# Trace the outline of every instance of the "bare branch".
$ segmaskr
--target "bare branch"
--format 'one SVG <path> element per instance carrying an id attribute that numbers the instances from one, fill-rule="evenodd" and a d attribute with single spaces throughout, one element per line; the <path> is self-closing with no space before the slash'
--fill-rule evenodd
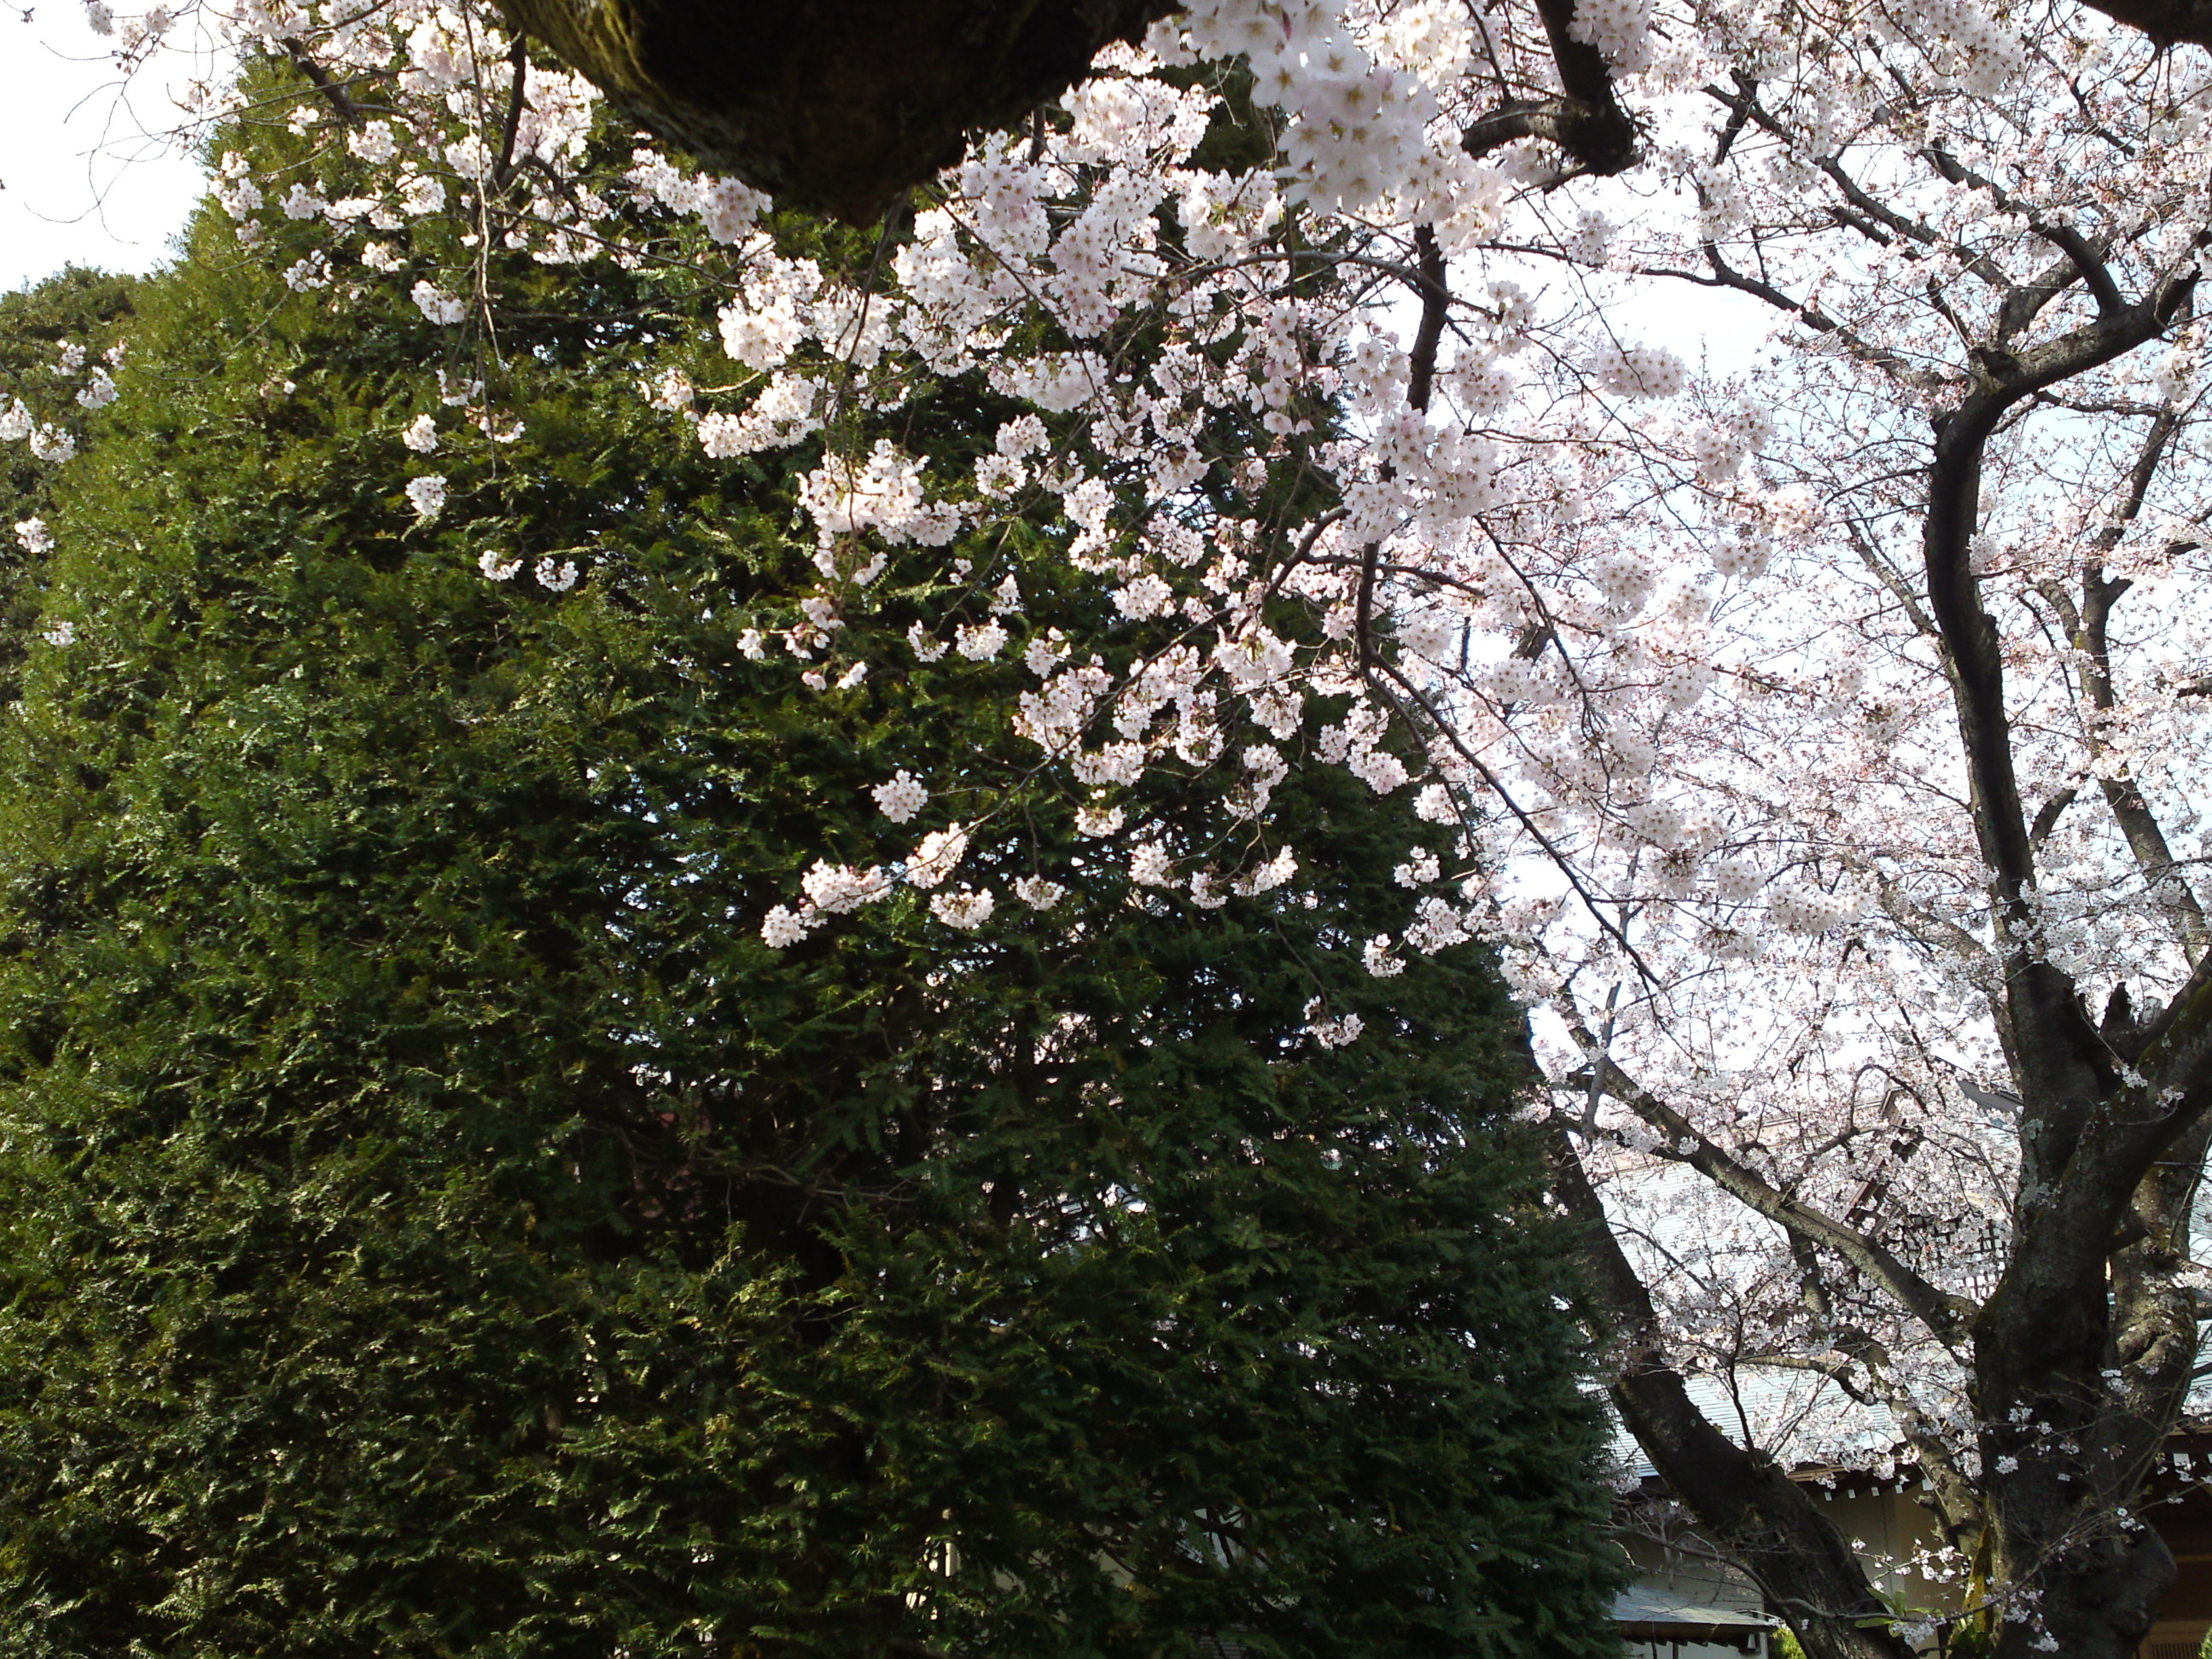
<path id="1" fill-rule="evenodd" d="M 1923 153 L 1940 175 L 1953 184 L 1964 185 L 1985 192 L 2002 211 L 2021 215 L 2033 233 L 2062 251 L 2076 276 L 2089 288 L 2101 315 L 2112 317 L 2125 312 L 2128 305 L 2105 262 L 2109 248 L 2093 242 L 2071 227 L 2048 218 L 2037 208 L 1963 162 L 1941 144 L 1924 145 Z M 2066 284 L 2052 288 L 2053 294 Z"/>
<path id="2" fill-rule="evenodd" d="M 1811 1245 L 1834 1252 L 1889 1292 L 1934 1335 L 1949 1345 L 1960 1340 L 1978 1308 L 1971 1300 L 1935 1286 L 1860 1230 L 1778 1188 L 1703 1135 L 1685 1116 L 1642 1086 L 1596 1049 L 1580 1018 L 1567 1010 L 1568 1023 L 1602 1075 L 1604 1093 L 1626 1107 L 1668 1139 L 1670 1158 L 1689 1165 L 1750 1208 Z"/>
<path id="3" fill-rule="evenodd" d="M 2146 883 L 2172 887 L 2166 908 L 2179 941 L 2192 960 L 2204 951 L 2208 942 L 2206 918 L 2196 895 L 2178 875 L 2178 861 L 2150 805 L 2129 772 L 2095 767 L 2107 751 L 2101 726 L 2118 705 L 2109 644 L 2109 621 L 2113 608 L 2133 584 L 2104 575 L 2103 562 L 2136 520 L 2180 423 L 2178 412 L 2164 408 L 2154 416 L 2128 476 L 2120 502 L 2094 538 L 2094 555 L 2083 567 L 2080 604 L 2054 578 L 2037 583 L 2037 590 L 2063 620 L 2073 650 L 2078 687 L 2091 712 L 2083 722 L 2083 742 L 2104 799 Z"/>
<path id="4" fill-rule="evenodd" d="M 1422 223 L 1413 230 L 1419 274 L 1416 286 L 1421 300 L 1421 314 L 1409 359 L 1408 405 L 1417 411 L 1426 412 L 1431 399 L 1437 352 L 1452 296 L 1448 284 L 1448 269 L 1432 226 Z"/>
<path id="5" fill-rule="evenodd" d="M 501 191 L 514 173 L 514 157 L 521 114 L 526 99 L 528 65 L 526 37 L 516 35 L 508 58 L 513 76 L 509 98 L 502 123 L 501 146 L 490 178 L 492 192 Z"/>

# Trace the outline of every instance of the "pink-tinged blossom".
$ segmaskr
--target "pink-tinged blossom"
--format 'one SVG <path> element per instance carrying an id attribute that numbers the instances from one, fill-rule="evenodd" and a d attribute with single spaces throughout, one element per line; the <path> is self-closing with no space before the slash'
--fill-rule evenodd
<path id="1" fill-rule="evenodd" d="M 1441 782 L 1431 782 L 1423 787 L 1415 798 L 1414 809 L 1416 816 L 1424 822 L 1437 824 L 1450 824 L 1458 821 L 1459 814 L 1448 787 Z"/>
<path id="2" fill-rule="evenodd" d="M 979 624 L 963 624 L 956 629 L 956 647 L 961 657 L 977 661 L 988 660 L 996 656 L 1004 647 L 1008 638 L 1006 629 L 993 620 Z"/>
<path id="3" fill-rule="evenodd" d="M 64 428 L 41 423 L 29 435 L 28 447 L 33 456 L 43 461 L 58 465 L 71 459 L 77 451 L 75 436 Z"/>
<path id="4" fill-rule="evenodd" d="M 1025 876 L 1016 879 L 1012 885 L 1017 896 L 1031 909 L 1041 912 L 1054 908 L 1066 895 L 1067 889 L 1061 884 L 1038 876 Z"/>
<path id="5" fill-rule="evenodd" d="M 1043 423 L 1035 415 L 1024 415 L 1006 422 L 1000 428 L 994 438 L 994 446 L 999 455 L 1011 460 L 1018 460 L 1033 454 L 1044 447 L 1048 441 Z"/>
<path id="6" fill-rule="evenodd" d="M 800 503 L 816 524 L 819 543 L 826 548 L 842 538 L 872 533 L 894 544 L 945 545 L 957 533 L 964 517 L 957 503 L 927 501 L 920 465 L 898 452 L 887 440 L 878 440 L 864 462 L 835 456 L 802 478 Z"/>
<path id="7" fill-rule="evenodd" d="M 75 394 L 76 401 L 88 410 L 94 410 L 103 408 L 114 402 L 119 394 L 116 384 L 105 368 L 94 368 L 90 373 L 85 383 Z"/>
<path id="8" fill-rule="evenodd" d="M 964 826 L 957 823 L 925 836 L 908 861 L 905 878 L 916 888 L 929 890 L 941 885 L 965 855 L 969 841 Z"/>
<path id="9" fill-rule="evenodd" d="M 1322 1048 L 1342 1048 L 1355 1042 L 1364 1029 L 1364 1019 L 1355 1012 L 1348 1012 L 1340 1017 L 1331 1018 L 1323 1017 L 1325 1004 L 1317 997 L 1310 1000 L 1304 1011 L 1307 1031 Z"/>
<path id="10" fill-rule="evenodd" d="M 743 413 L 715 411 L 701 417 L 697 430 L 700 442 L 708 455 L 720 459 L 789 446 L 817 430 L 820 388 L 816 381 L 803 375 L 779 374 L 772 377 Z"/>
<path id="11" fill-rule="evenodd" d="M 1141 621 L 1158 616 L 1169 608 L 1173 598 L 1172 591 L 1163 579 L 1155 574 L 1146 574 L 1137 578 L 1114 592 L 1113 599 L 1117 611 L 1132 620 Z"/>
<path id="12" fill-rule="evenodd" d="M 323 214 L 328 206 L 327 202 L 306 185 L 295 182 L 280 203 L 281 210 L 288 219 L 306 220 L 315 218 Z"/>
<path id="13" fill-rule="evenodd" d="M 977 489 L 986 497 L 1002 498 L 1018 491 L 1028 481 L 1028 471 L 1019 459 L 993 454 L 977 458 L 975 469 Z"/>
<path id="14" fill-rule="evenodd" d="M 987 923 L 994 913 L 996 900 L 990 890 L 963 890 L 937 893 L 931 901 L 931 913 L 947 926 L 964 931 L 975 931 Z"/>
<path id="15" fill-rule="evenodd" d="M 385 120 L 371 120 L 349 136 L 348 147 L 353 155 L 374 167 L 382 167 L 395 160 L 400 151 L 391 122 Z"/>
<path id="16" fill-rule="evenodd" d="M 1292 848 L 1285 847 L 1251 870 L 1234 884 L 1234 890 L 1243 896 L 1252 896 L 1278 889 L 1293 878 L 1299 866 Z"/>
<path id="17" fill-rule="evenodd" d="M 215 185 L 213 193 L 217 203 L 234 221 L 243 222 L 264 204 L 264 192 L 250 177 L 220 177 Z"/>
<path id="18" fill-rule="evenodd" d="M 770 948 L 779 950 L 785 949 L 803 940 L 810 930 L 809 923 L 799 912 L 782 905 L 778 905 L 769 910 L 761 927 L 761 937 Z"/>
<path id="19" fill-rule="evenodd" d="M 1462 629 L 1458 618 L 1436 611 L 1425 611 L 1398 621 L 1395 630 L 1400 641 L 1412 653 L 1438 665 L 1448 665 L 1455 659 Z"/>
<path id="20" fill-rule="evenodd" d="M 726 355 L 748 368 L 763 372 L 780 366 L 806 334 L 796 301 L 789 295 L 777 295 L 754 309 L 735 305 L 725 309 L 720 315 L 720 332 Z"/>
<path id="21" fill-rule="evenodd" d="M 459 324 L 468 313 L 465 301 L 446 292 L 427 280 L 418 280 L 410 291 L 410 298 L 426 319 L 435 325 L 445 326 Z"/>
<path id="22" fill-rule="evenodd" d="M 1044 635 L 1033 635 L 1023 652 L 1023 662 L 1030 672 L 1040 678 L 1048 678 L 1066 659 L 1066 648 L 1060 629 L 1055 628 Z"/>
<path id="23" fill-rule="evenodd" d="M 411 479 L 405 488 L 405 495 L 420 519 L 426 520 L 434 518 L 442 511 L 447 498 L 447 480 L 441 475 L 425 475 Z"/>
<path id="24" fill-rule="evenodd" d="M 1437 880 L 1441 872 L 1440 863 L 1434 854 L 1423 848 L 1415 847 L 1407 861 L 1394 867 L 1393 878 L 1396 884 L 1408 888 L 1416 888 Z"/>
<path id="25" fill-rule="evenodd" d="M 1127 817 L 1123 808 L 1092 801 L 1079 808 L 1076 816 L 1075 827 L 1079 836 L 1091 838 L 1108 838 L 1118 834 Z"/>
<path id="26" fill-rule="evenodd" d="M 768 196 L 734 179 L 720 177 L 706 182 L 701 191 L 698 209 L 704 228 L 714 241 L 726 245 L 739 242 L 752 231 L 761 215 L 767 211 L 770 204 Z"/>
<path id="27" fill-rule="evenodd" d="M 823 915 L 843 915 L 888 896 L 894 888 L 890 878 L 881 867 L 871 867 L 864 871 L 850 866 L 834 865 L 818 860 L 802 878 L 801 886 L 808 901 Z"/>
<path id="28" fill-rule="evenodd" d="M 870 792 L 879 811 L 893 823 L 903 823 L 911 820 L 927 803 L 929 797 L 927 788 L 908 771 L 901 769 L 889 781 L 874 786 Z"/>
<path id="29" fill-rule="evenodd" d="M 1138 885 L 1159 887 L 1171 885 L 1175 880 L 1170 856 L 1164 847 L 1156 840 L 1139 842 L 1130 853 L 1128 867 L 1131 880 Z"/>
<path id="30" fill-rule="evenodd" d="M 696 391 L 689 376 L 680 368 L 669 368 L 651 381 L 641 382 L 641 390 L 646 393 L 650 406 L 666 413 L 677 414 L 689 411 L 696 401 Z"/>
<path id="31" fill-rule="evenodd" d="M 443 183 L 434 176 L 424 174 L 403 174 L 398 184 L 398 197 L 402 210 L 410 217 L 422 217 L 442 211 L 447 204 L 447 192 Z"/>

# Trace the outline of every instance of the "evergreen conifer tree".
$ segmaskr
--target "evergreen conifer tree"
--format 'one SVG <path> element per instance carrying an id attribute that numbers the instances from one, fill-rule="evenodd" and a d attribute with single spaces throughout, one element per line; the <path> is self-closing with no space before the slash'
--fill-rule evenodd
<path id="1" fill-rule="evenodd" d="M 957 932 L 908 889 L 779 952 L 760 921 L 824 848 L 866 866 L 894 843 L 871 788 L 957 755 L 981 788 L 1030 767 L 986 709 L 1030 684 L 1017 659 L 917 661 L 896 599 L 840 634 L 823 680 L 747 645 L 815 581 L 793 464 L 714 461 L 637 391 L 712 313 L 691 268 L 517 270 L 497 356 L 448 360 L 446 385 L 495 380 L 498 414 L 439 403 L 423 373 L 459 336 L 370 289 L 287 284 L 283 246 L 243 253 L 212 215 L 137 298 L 122 398 L 58 481 L 18 698 L 0 740 L 0 1629 L 23 1659 L 144 1656 L 1179 1656 L 1224 1634 L 1267 1656 L 1573 1656 L 1608 1650 L 1596 1427 L 1512 1107 L 1513 1013 L 1477 946 L 1455 946 L 1378 982 L 1357 957 L 1419 829 L 1336 769 L 1300 769 L 1283 793 L 1302 826 L 1297 881 L 1200 915 L 1107 874 L 1032 921 Z M 1024 596 L 1014 645 L 1079 619 L 1059 531 L 1012 520 L 963 544 L 975 601 L 1011 574 Z M 952 385 L 896 416 L 901 443 L 951 466 L 989 446 L 988 394 Z M 880 580 L 890 593 L 937 592 L 945 551 L 905 549 Z M 1003 890 L 1024 872 L 1018 836 L 961 866 Z M 1367 1029 L 1335 1050 L 1306 1036 L 1315 998 Z M 402 492 L 434 471 L 447 485 L 434 514 Z M 1187 806 L 1156 781 L 1146 805 L 1170 822 Z M 1080 855 L 1060 817 L 1029 832 Z"/>
<path id="2" fill-rule="evenodd" d="M 119 345 L 137 280 L 73 266 L 30 288 L 0 296 L 0 386 L 16 389 L 16 395 L 0 399 L 0 432 L 17 424 L 39 422 L 70 434 L 70 443 L 105 393 L 96 388 L 107 378 L 106 357 Z M 33 454 L 24 435 L 19 434 L 0 452 L 0 703 L 16 695 L 18 668 L 29 641 L 44 563 L 45 526 L 52 469 Z"/>

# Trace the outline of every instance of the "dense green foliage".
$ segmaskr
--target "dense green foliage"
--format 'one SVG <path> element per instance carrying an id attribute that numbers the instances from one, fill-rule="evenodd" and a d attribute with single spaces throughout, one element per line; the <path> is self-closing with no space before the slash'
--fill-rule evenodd
<path id="1" fill-rule="evenodd" d="M 20 399 L 27 412 L 68 429 L 84 424 L 84 412 L 70 396 L 84 377 L 61 373 L 61 353 L 74 345 L 94 364 L 121 338 L 137 285 L 136 279 L 72 267 L 31 289 L 0 295 L 0 384 L 15 396 L 0 398 L 0 407 Z M 33 631 L 29 626 L 43 562 L 15 533 L 14 526 L 47 514 L 52 473 L 19 441 L 0 447 L 0 703 L 15 696 L 19 665 Z"/>
<path id="2" fill-rule="evenodd" d="M 1527 1161 L 1510 1130 L 1510 1010 L 1472 945 L 1371 981 L 1347 948 L 1401 905 L 1389 878 L 1419 827 L 1339 772 L 1297 770 L 1299 881 L 1206 915 L 1143 896 L 1108 870 L 1050 914 L 956 933 L 908 890 L 780 953 L 758 928 L 817 856 L 875 863 L 912 844 L 864 793 L 902 767 L 995 785 L 1034 763 L 995 708 L 1035 683 L 1017 661 L 916 663 L 903 629 L 945 581 L 943 551 L 908 550 L 836 646 L 867 678 L 820 692 L 738 641 L 812 586 L 811 546 L 781 467 L 710 462 L 635 381 L 712 323 L 688 274 L 540 272 L 495 382 L 511 444 L 469 431 L 425 378 L 448 341 L 390 292 L 293 294 L 211 219 L 138 297 L 123 398 L 58 482 L 40 623 L 73 621 L 72 642 L 33 643 L 0 744 L 0 1627 L 11 1656 L 107 1656 L 1187 1655 L 1225 1630 L 1262 1655 L 1569 1656 L 1607 1651 L 1596 1437 Z M 1016 522 L 974 538 L 974 592 L 1015 574 L 1028 600 L 1016 636 L 1075 620 L 1055 532 Z M 997 418 L 955 389 L 898 416 L 901 441 L 956 470 Z M 403 428 L 439 415 L 451 501 L 427 524 L 408 507 Z M 1037 849 L 1079 857 L 1062 817 L 1043 813 L 962 869 L 1002 887 Z M 484 551 L 580 561 L 573 592 L 480 574 Z M 1301 1035 L 1311 998 L 1368 1020 L 1359 1043 L 1329 1052 Z M 1146 805 L 1167 818 L 1192 808 L 1156 781 Z"/>

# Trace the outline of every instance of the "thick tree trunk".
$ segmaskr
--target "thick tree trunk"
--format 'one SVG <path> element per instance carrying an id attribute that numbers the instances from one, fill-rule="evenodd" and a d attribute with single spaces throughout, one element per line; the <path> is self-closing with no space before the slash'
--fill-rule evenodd
<path id="1" fill-rule="evenodd" d="M 1997 1651 L 2021 1659 L 2056 1651 L 2076 1659 L 2127 1659 L 2148 1634 L 2156 1603 L 2175 1577 L 2174 1560 L 2152 1527 L 2122 1518 L 2138 1504 L 2143 1478 L 2169 1425 L 2117 1407 L 2100 1372 L 2109 1352 L 2087 1370 L 2071 1364 L 2063 1340 L 2044 1345 L 2056 1321 L 2000 1298 L 1977 1334 L 1977 1387 L 1985 1425 L 1982 1437 L 1991 1582 L 2027 1593 L 2007 1611 Z M 2091 1293 L 2080 1303 L 2100 1306 L 2102 1294 Z"/>
<path id="2" fill-rule="evenodd" d="M 1771 1604 L 1784 1612 L 1811 1659 L 1907 1659 L 1911 1648 L 1881 1622 L 1887 1612 L 1851 1546 L 1796 1483 L 1769 1457 L 1738 1446 L 1712 1425 L 1690 1399 L 1681 1376 L 1660 1360 L 1654 1333 L 1657 1318 L 1647 1292 L 1607 1226 L 1604 1211 L 1563 1130 L 1554 1130 L 1548 1149 L 1554 1195 L 1583 1227 L 1585 1282 L 1599 1304 L 1594 1322 L 1614 1339 L 1620 1370 L 1611 1391 L 1615 1407 L 1663 1480 L 1713 1543 L 1753 1577 Z"/>
<path id="3" fill-rule="evenodd" d="M 2189 42 L 2212 46 L 2212 7 L 2198 0 L 2088 0 L 2094 9 L 2166 44 Z"/>
<path id="4" fill-rule="evenodd" d="M 2105 1224 L 2100 1243 L 2066 1224 L 2064 1199 L 2022 1230 L 2011 1272 L 1975 1323 L 1976 1393 L 1986 1426 L 1981 1441 L 1995 1582 L 2032 1585 L 2039 1598 L 2002 1629 L 1998 1652 L 2022 1659 L 2050 1652 L 2120 1659 L 2135 1654 L 2177 1569 L 2169 1551 L 2151 1527 L 2122 1518 L 2139 1505 L 2145 1477 L 2178 1419 L 2197 1352 L 2196 1307 L 2172 1277 L 2187 1245 L 2190 1213 L 2209 1133 L 2200 1121 L 2138 1182 L 2119 1231 Z M 2078 1234 L 2070 1250 L 2056 1244 Z"/>
<path id="5" fill-rule="evenodd" d="M 2014 1575 L 2015 1583 L 2033 1584 L 2042 1592 L 2037 1603 L 2020 1610 L 2035 1616 L 2004 1621 L 1999 1627 L 1996 1659 L 2046 1659 L 2053 1652 L 2069 1659 L 2133 1659 L 2148 1632 L 2156 1602 L 2175 1576 L 2174 1559 L 2154 1530 L 2147 1526 L 2124 1536 L 2109 1528 L 2060 1552 L 2056 1564 L 2031 1577 L 2026 1573 L 2033 1560 L 2023 1559 L 2001 1539 L 1993 1557 L 2000 1572 Z"/>
<path id="6" fill-rule="evenodd" d="M 758 0 L 742 5 L 705 0 L 497 0 L 513 27 L 541 41 L 634 119 L 708 166 L 729 172 L 791 206 L 826 211 L 855 223 L 872 222 L 908 188 L 960 158 L 969 132 L 1012 126 L 1083 76 L 1095 52 L 1113 40 L 1136 40 L 1152 21 L 1178 9 L 1172 0 Z"/>

